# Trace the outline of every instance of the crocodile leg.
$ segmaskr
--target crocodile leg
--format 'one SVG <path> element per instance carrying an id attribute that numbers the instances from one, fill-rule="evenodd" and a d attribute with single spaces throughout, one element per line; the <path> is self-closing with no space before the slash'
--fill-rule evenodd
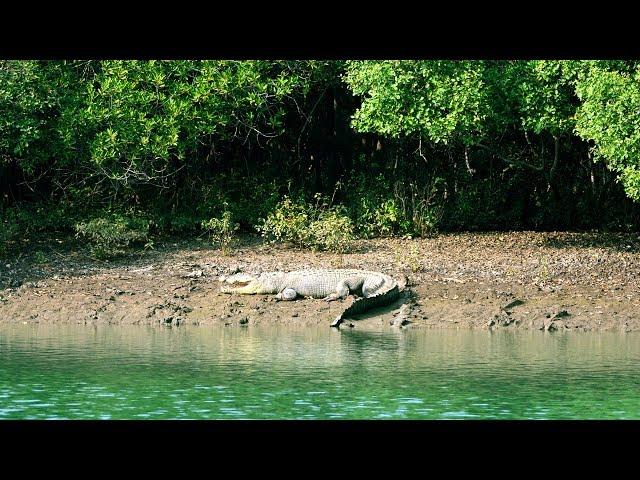
<path id="1" fill-rule="evenodd" d="M 340 282 L 337 287 L 336 292 L 330 294 L 323 299 L 329 302 L 341 299 L 345 299 L 349 294 L 350 290 L 346 282 Z"/>
<path id="2" fill-rule="evenodd" d="M 276 300 L 280 300 L 289 301 L 293 300 L 297 297 L 297 293 L 294 289 L 290 288 L 286 288 L 281 292 L 279 293 L 275 296 Z"/>

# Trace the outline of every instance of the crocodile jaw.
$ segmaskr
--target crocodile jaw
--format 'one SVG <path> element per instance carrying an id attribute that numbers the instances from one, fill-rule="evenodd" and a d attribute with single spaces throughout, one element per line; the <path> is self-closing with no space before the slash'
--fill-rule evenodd
<path id="1" fill-rule="evenodd" d="M 261 284 L 256 277 L 246 274 L 235 274 L 225 279 L 221 285 L 221 292 L 225 293 L 248 294 L 258 294 L 261 288 Z"/>

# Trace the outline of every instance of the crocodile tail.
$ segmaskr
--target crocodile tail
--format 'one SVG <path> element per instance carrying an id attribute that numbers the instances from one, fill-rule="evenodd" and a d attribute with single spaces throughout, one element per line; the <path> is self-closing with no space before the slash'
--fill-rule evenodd
<path id="1" fill-rule="evenodd" d="M 338 318 L 341 319 L 348 315 L 352 315 L 362 313 L 370 309 L 387 305 L 398 299 L 400 293 L 398 285 L 396 284 L 389 290 L 369 297 L 359 298 L 341 314 Z"/>

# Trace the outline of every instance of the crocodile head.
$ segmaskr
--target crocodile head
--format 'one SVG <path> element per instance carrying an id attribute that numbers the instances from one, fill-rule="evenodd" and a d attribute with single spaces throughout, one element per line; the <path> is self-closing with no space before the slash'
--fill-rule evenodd
<path id="1" fill-rule="evenodd" d="M 257 277 L 249 274 L 242 273 L 238 273 L 222 279 L 221 292 L 226 293 L 251 294 L 259 293 L 262 288 L 262 284 Z"/>

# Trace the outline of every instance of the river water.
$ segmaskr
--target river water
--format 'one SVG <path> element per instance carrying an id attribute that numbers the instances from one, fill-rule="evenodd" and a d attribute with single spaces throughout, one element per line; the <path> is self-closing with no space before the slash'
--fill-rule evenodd
<path id="1" fill-rule="evenodd" d="M 504 419 L 640 419 L 640 334 L 432 330 L 336 331 L 325 326 L 310 328 L 272 327 L 225 328 L 221 327 L 163 328 L 129 326 L 106 326 L 0 325 L 0 419 Z"/>

